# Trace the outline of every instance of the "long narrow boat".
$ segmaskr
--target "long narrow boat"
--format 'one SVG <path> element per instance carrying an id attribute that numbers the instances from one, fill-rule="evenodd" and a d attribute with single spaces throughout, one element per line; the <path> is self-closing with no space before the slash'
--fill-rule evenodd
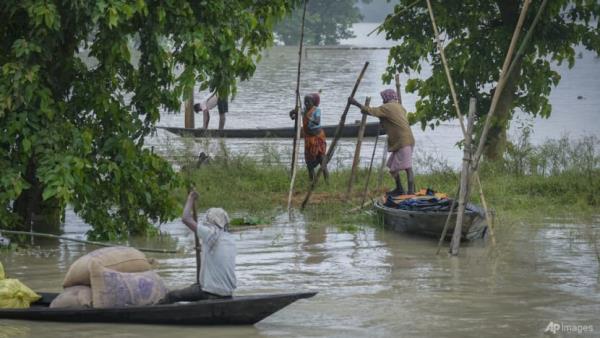
<path id="1" fill-rule="evenodd" d="M 290 127 L 259 129 L 252 129 L 248 128 L 244 129 L 225 129 L 221 131 L 213 129 L 205 130 L 201 128 L 196 129 L 160 126 L 156 128 L 162 129 L 180 136 L 199 137 L 213 137 L 236 138 L 292 138 L 294 135 L 294 128 Z M 341 137 L 348 138 L 355 138 L 358 134 L 359 124 L 346 124 L 342 131 Z M 378 127 L 379 122 L 367 123 L 364 136 L 367 137 L 373 137 L 377 135 Z M 334 135 L 337 125 L 322 126 L 326 134 L 330 137 Z M 381 127 L 379 135 L 384 135 L 385 131 Z"/>
<path id="2" fill-rule="evenodd" d="M 380 201 L 375 201 L 374 207 L 378 214 L 383 220 L 384 227 L 398 232 L 415 234 L 438 238 L 441 236 L 449 211 L 422 211 L 406 210 L 387 207 Z M 481 209 L 475 205 L 469 204 L 464 216 L 462 230 L 462 238 L 469 240 L 481 238 L 485 235 L 487 227 L 485 215 Z M 457 211 L 452 213 L 447 234 L 448 237 L 452 236 L 456 222 Z"/>
<path id="3" fill-rule="evenodd" d="M 49 304 L 59 294 L 53 293 L 39 293 L 43 297 L 26 309 L 0 309 L 0 319 L 15 319 L 39 321 L 70 322 L 140 323 L 145 324 L 192 325 L 252 325 L 300 299 L 313 297 L 317 292 L 246 296 L 237 296 L 227 299 L 218 299 L 160 305 L 144 306 L 134 306 L 102 309 L 94 308 L 75 309 L 63 308 L 49 308 Z"/>

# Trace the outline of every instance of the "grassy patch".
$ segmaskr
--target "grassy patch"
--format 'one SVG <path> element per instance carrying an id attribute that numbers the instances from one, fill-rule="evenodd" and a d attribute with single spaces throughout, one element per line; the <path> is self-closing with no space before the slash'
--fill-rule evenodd
<path id="1" fill-rule="evenodd" d="M 479 172 L 488 205 L 500 216 L 527 217 L 557 216 L 571 214 L 585 215 L 594 213 L 600 203 L 600 171 L 598 158 L 594 146 L 598 141 L 594 139 L 585 139 L 578 143 L 558 142 L 552 141 L 538 147 L 529 146 L 527 151 L 511 149 L 503 161 L 485 164 Z M 253 218 L 267 219 L 286 211 L 290 178 L 288 164 L 283 162 L 269 147 L 265 147 L 263 156 L 253 156 L 237 155 L 225 150 L 208 164 L 196 169 L 183 169 L 184 176 L 200 193 L 200 208 L 222 207 L 231 212 Z M 328 182 L 320 181 L 304 213 L 305 217 L 313 224 L 339 225 L 345 227 L 356 224 L 377 224 L 371 212 L 351 211 L 361 204 L 368 174 L 366 169 L 360 169 L 352 193 L 347 192 L 350 168 L 341 168 L 331 172 Z M 433 158 L 425 158 L 425 165 L 416 166 L 416 188 L 431 188 L 454 196 L 459 180 L 459 173 L 452 170 L 448 165 Z M 382 184 L 378 187 L 378 169 L 373 169 L 370 180 L 368 198 L 377 198 L 394 185 L 391 177 L 384 172 Z M 307 171 L 302 165 L 298 173 L 293 198 L 293 207 L 299 207 L 309 187 Z M 479 204 L 479 187 L 473 184 L 470 200 Z M 576 152 L 584 150 L 585 156 Z M 182 201 L 186 193 L 182 191 L 181 195 Z M 581 157 L 587 159 L 582 165 Z"/>

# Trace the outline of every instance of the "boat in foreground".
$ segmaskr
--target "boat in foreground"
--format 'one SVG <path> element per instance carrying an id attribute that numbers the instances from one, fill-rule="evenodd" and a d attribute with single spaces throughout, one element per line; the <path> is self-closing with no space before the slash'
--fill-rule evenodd
<path id="1" fill-rule="evenodd" d="M 197 137 L 213 137 L 236 138 L 291 138 L 295 135 L 293 127 L 272 128 L 262 129 L 225 129 L 221 131 L 213 129 L 205 130 L 201 128 L 196 129 L 188 128 L 171 127 L 159 126 L 159 128 L 180 136 Z M 364 137 L 372 137 L 376 136 L 379 129 L 379 135 L 385 135 L 384 129 L 378 127 L 378 122 L 366 123 Z M 346 124 L 342 131 L 341 136 L 345 138 L 357 137 L 360 124 Z M 322 126 L 327 136 L 332 137 L 334 136 L 337 125 Z"/>
<path id="2" fill-rule="evenodd" d="M 0 309 L 0 319 L 15 319 L 39 321 L 70 322 L 138 323 L 147 324 L 192 325 L 252 325 L 300 299 L 313 297 L 317 292 L 245 296 L 237 296 L 226 299 L 217 299 L 148 306 L 132 306 L 116 308 L 49 308 L 49 304 L 59 294 L 41 292 L 42 298 L 26 309 Z"/>
<path id="3" fill-rule="evenodd" d="M 374 207 L 378 214 L 383 219 L 383 223 L 386 228 L 399 232 L 415 234 L 438 238 L 441 236 L 449 211 L 421 211 L 398 209 L 385 206 L 381 201 L 375 201 Z M 462 239 L 473 240 L 484 237 L 487 227 L 484 211 L 475 205 L 469 203 L 464 215 L 462 229 Z M 452 236 L 456 222 L 457 211 L 452 213 L 447 233 L 447 238 Z"/>

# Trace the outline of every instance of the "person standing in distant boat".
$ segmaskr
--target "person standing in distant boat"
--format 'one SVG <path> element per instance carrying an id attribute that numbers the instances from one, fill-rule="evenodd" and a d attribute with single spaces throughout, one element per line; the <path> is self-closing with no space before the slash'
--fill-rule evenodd
<path id="1" fill-rule="evenodd" d="M 219 114 L 219 131 L 222 131 L 224 129 L 226 118 L 226 114 L 228 111 L 228 102 L 227 98 L 220 98 L 215 91 L 208 99 L 203 102 L 194 105 L 194 111 L 198 113 L 198 112 L 203 111 L 203 129 L 208 129 L 210 118 L 210 110 L 217 107 Z"/>
<path id="2" fill-rule="evenodd" d="M 392 89 L 386 89 L 380 93 L 383 101 L 383 105 L 379 107 L 367 107 L 360 104 L 356 99 L 349 97 L 347 102 L 360 108 L 362 113 L 371 115 L 379 118 L 388 136 L 388 150 L 390 153 L 387 163 L 391 176 L 394 178 L 396 185 L 395 189 L 388 192 L 387 194 L 393 196 L 403 195 L 405 192 L 401 183 L 400 172 L 402 170 L 406 171 L 408 194 L 415 194 L 414 173 L 412 169 L 412 157 L 415 141 L 404 107 L 399 103 L 396 91 Z"/>
<path id="3" fill-rule="evenodd" d="M 321 110 L 319 106 L 320 102 L 320 97 L 318 93 L 314 93 L 304 96 L 304 109 L 302 112 L 302 135 L 305 141 L 304 147 L 305 153 L 305 160 L 308 170 L 309 179 L 312 181 L 314 178 L 314 171 L 317 166 L 321 164 L 325 180 L 329 179 L 326 160 L 326 136 L 321 124 Z M 290 111 L 290 118 L 294 121 L 297 117 L 297 111 L 294 109 Z"/>

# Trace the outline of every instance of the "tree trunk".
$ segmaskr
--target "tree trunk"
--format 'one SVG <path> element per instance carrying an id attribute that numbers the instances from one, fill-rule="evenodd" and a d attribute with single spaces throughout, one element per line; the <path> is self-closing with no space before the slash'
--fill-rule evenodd
<path id="1" fill-rule="evenodd" d="M 25 175 L 26 181 L 30 184 L 30 188 L 23 191 L 19 197 L 15 200 L 13 209 L 21 218 L 18 229 L 25 231 L 33 231 L 42 232 L 59 233 L 61 222 L 63 218 L 64 209 L 60 201 L 54 197 L 44 201 L 42 197 L 43 186 L 36 176 L 36 165 L 34 159 L 30 159 Z"/>
<path id="2" fill-rule="evenodd" d="M 520 77 L 521 67 L 522 61 L 517 59 L 517 63 L 512 74 L 510 74 L 505 87 L 500 96 L 494 115 L 485 145 L 484 155 L 486 159 L 494 161 L 501 159 L 506 148 L 507 138 L 506 130 L 512 115 L 512 111 L 514 106 L 513 102 L 516 96 L 517 85 Z M 509 0 L 497 0 L 497 4 L 500 11 L 500 17 L 503 27 L 509 36 L 513 31 L 519 15 L 519 1 Z"/>
<path id="3" fill-rule="evenodd" d="M 512 116 L 512 112 L 514 107 L 514 101 L 516 97 L 516 93 L 518 82 L 520 78 L 521 64 L 521 60 L 517 60 L 517 63 L 512 74 L 510 74 L 505 87 L 500 96 L 488 135 L 485 146 L 485 150 L 484 154 L 486 159 L 494 161 L 501 159 L 506 148 L 507 140 L 507 132 L 508 124 Z"/>

